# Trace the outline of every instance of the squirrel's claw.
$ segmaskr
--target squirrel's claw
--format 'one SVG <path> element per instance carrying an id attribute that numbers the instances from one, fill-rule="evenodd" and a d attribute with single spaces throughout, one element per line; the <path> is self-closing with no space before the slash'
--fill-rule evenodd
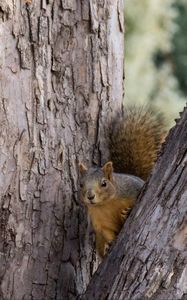
<path id="1" fill-rule="evenodd" d="M 108 241 L 110 242 L 105 243 L 104 248 L 104 256 L 108 253 L 110 248 L 112 244 L 112 241 Z"/>
<path id="2" fill-rule="evenodd" d="M 130 207 L 128 207 L 124 209 L 121 211 L 121 217 L 123 221 L 125 221 L 129 214 L 132 208 Z"/>

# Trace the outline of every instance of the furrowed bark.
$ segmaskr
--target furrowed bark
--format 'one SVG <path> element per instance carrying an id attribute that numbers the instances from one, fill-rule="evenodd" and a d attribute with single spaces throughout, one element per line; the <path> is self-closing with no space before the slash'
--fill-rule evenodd
<path id="1" fill-rule="evenodd" d="M 6 0 L 0 2 L 0 172 L 0 296 L 1 300 L 58 299 L 74 299 L 84 291 L 91 276 L 98 264 L 93 247 L 93 240 L 87 221 L 86 213 L 80 205 L 77 193 L 78 161 L 83 161 L 88 164 L 104 162 L 107 158 L 107 128 L 113 113 L 121 108 L 123 96 L 123 54 L 124 42 L 122 1 L 106 1 L 44 0 L 16 1 Z"/>
<path id="2" fill-rule="evenodd" d="M 130 215 L 110 253 L 101 264 L 91 280 L 85 294 L 80 299 L 98 300 L 99 299 L 117 300 L 153 299 L 157 300 L 180 299 L 187 299 L 187 108 L 185 108 L 180 120 L 178 120 L 176 126 L 171 130 L 150 178 L 141 194 L 135 207 Z"/>

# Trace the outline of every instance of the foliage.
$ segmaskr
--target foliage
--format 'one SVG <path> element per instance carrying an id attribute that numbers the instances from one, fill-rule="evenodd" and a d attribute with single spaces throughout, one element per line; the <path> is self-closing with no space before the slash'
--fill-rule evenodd
<path id="1" fill-rule="evenodd" d="M 126 103 L 139 103 L 143 104 L 147 103 L 151 103 L 155 106 L 164 111 L 168 118 L 169 125 L 183 108 L 185 104 L 185 98 L 180 89 L 180 87 L 176 72 L 174 72 L 174 61 L 170 58 L 176 55 L 176 48 L 173 47 L 173 41 L 176 41 L 177 33 L 180 28 L 176 18 L 179 18 L 179 11 L 176 6 L 174 0 L 126 0 L 126 60 L 125 64 L 126 76 Z"/>
<path id="2" fill-rule="evenodd" d="M 173 46 L 174 44 L 172 55 L 173 53 L 172 58 L 174 66 L 174 73 L 177 78 L 178 78 L 180 87 L 182 91 L 186 94 L 187 94 L 187 41 L 186 37 L 187 19 L 187 6 L 184 2 L 182 3 L 177 2 L 176 4 L 176 8 L 178 11 L 178 15 L 176 21 L 179 26 L 178 30 L 175 35 L 174 33 L 173 42 Z"/>

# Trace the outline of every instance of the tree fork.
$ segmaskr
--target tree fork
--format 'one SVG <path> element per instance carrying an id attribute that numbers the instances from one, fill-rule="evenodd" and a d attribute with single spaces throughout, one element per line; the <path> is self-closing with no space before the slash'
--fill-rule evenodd
<path id="1" fill-rule="evenodd" d="M 100 265 L 90 282 L 85 293 L 81 299 L 86 300 L 110 299 L 114 300 L 143 299 L 186 299 L 187 295 L 187 106 L 174 128 L 172 128 L 163 146 L 161 153 L 150 178 L 146 184 L 137 202 L 137 203 L 109 254 Z"/>

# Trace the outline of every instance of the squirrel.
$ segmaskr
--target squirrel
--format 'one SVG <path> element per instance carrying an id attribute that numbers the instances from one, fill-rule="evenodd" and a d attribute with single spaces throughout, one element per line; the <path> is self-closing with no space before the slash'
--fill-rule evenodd
<path id="1" fill-rule="evenodd" d="M 133 207 L 142 188 L 153 167 L 156 158 L 166 134 L 163 115 L 154 112 L 148 108 L 140 108 L 134 107 L 126 109 L 121 119 L 117 118 L 112 122 L 110 131 L 109 140 L 110 161 L 104 164 L 103 168 L 93 167 L 88 169 L 83 163 L 79 163 L 80 176 L 80 196 L 88 211 L 96 236 L 96 249 L 100 257 L 104 257 L 107 252 L 110 245 L 116 238 L 122 227 L 130 211 Z M 113 171 L 113 164 L 116 173 Z"/>

